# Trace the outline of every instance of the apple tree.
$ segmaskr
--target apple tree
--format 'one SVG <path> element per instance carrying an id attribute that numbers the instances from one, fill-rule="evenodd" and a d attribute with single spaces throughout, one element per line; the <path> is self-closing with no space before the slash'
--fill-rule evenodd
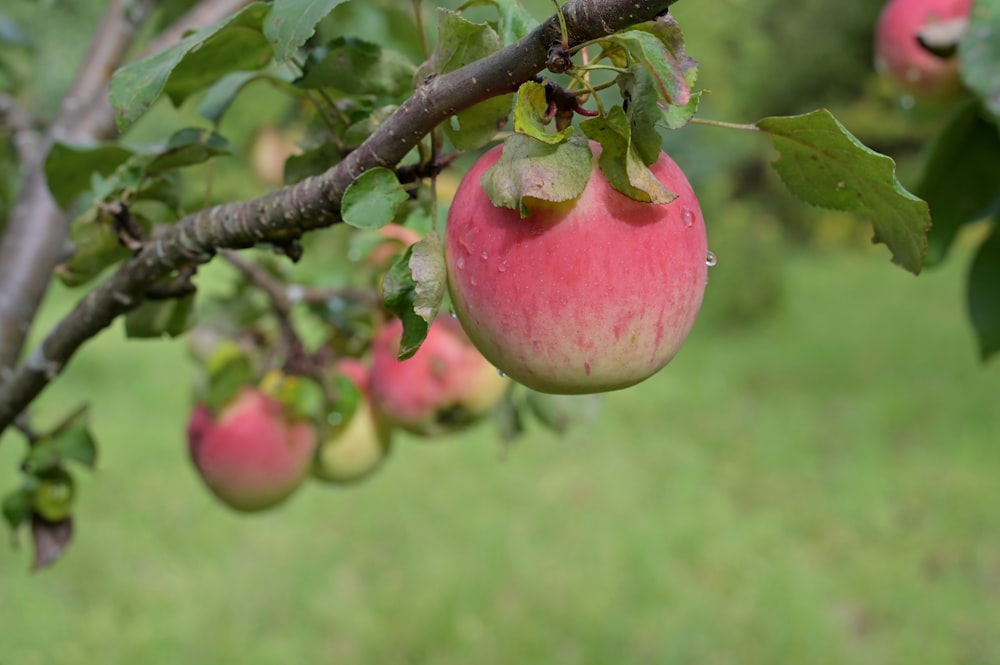
<path id="1" fill-rule="evenodd" d="M 209 492 L 241 512 L 273 508 L 309 480 L 347 485 L 367 477 L 389 458 L 397 431 L 435 438 L 491 418 L 510 439 L 532 420 L 561 431 L 572 418 L 572 405 L 554 393 L 590 393 L 630 386 L 662 368 L 678 350 L 698 311 L 710 264 L 711 229 L 681 168 L 662 149 L 664 135 L 697 124 L 758 134 L 784 184 L 806 204 L 851 212 L 867 220 L 897 266 L 912 273 L 941 260 L 960 226 L 992 215 L 1000 195 L 1000 54 L 991 35 L 1000 30 L 1000 0 L 979 0 L 966 12 L 912 27 L 907 49 L 952 72 L 953 119 L 937 140 L 915 195 L 899 184 L 893 160 L 866 147 L 827 110 L 735 122 L 700 117 L 697 55 L 688 52 L 670 0 L 569 0 L 540 20 L 514 0 L 472 0 L 452 9 L 412 3 L 338 0 L 200 1 L 109 0 L 91 45 L 55 117 L 42 119 L 32 108 L 30 86 L 15 61 L 30 57 L 30 39 L 14 22 L 0 16 L 0 229 L 0 430 L 17 430 L 25 443 L 20 486 L 4 489 L 3 514 L 12 531 L 30 530 L 39 568 L 55 561 L 72 538 L 74 474 L 96 463 L 99 433 L 87 427 L 86 404 L 69 404 L 60 423 L 42 429 L 32 420 L 32 403 L 92 338 L 121 317 L 128 338 L 181 337 L 202 372 L 187 430 L 190 457 Z M 1000 235 L 994 230 L 976 254 L 968 282 L 971 312 L 985 358 L 1000 348 Z M 255 151 L 243 156 L 222 122 L 250 93 L 283 111 L 283 131 L 261 116 L 252 118 Z M 79 298 L 31 349 L 24 342 L 53 278 L 79 291 Z M 443 190 L 466 152 L 477 161 L 448 206 Z M 231 267 L 224 289 L 203 289 L 207 270 L 220 262 Z M 377 41 L 362 19 L 382 18 L 397 42 Z M 163 115 L 162 108 L 183 106 L 197 113 Z M 892 50 L 889 69 L 906 56 Z"/>

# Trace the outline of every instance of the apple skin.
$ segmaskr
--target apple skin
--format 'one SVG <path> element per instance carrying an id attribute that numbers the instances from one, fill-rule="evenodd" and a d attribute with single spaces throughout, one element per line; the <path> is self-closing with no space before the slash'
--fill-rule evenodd
<path id="1" fill-rule="evenodd" d="M 493 205 L 480 183 L 483 172 L 500 158 L 502 145 L 487 151 L 467 173 L 450 208 L 444 240 L 452 303 L 463 328 L 482 354 L 511 378 L 541 393 L 580 394 L 617 390 L 636 384 L 661 369 L 674 357 L 690 330 L 700 308 L 707 280 L 707 241 L 703 217 L 696 196 L 680 168 L 664 153 L 650 168 L 659 181 L 679 196 L 671 204 L 657 205 L 635 201 L 614 190 L 597 167 L 600 144 L 590 142 L 596 160 L 588 183 L 579 198 L 565 203 L 536 205 L 529 217 L 522 219 L 517 211 Z"/>
<path id="2" fill-rule="evenodd" d="M 370 379 L 370 393 L 375 406 L 395 425 L 417 435 L 436 436 L 462 429 L 487 415 L 500 401 L 512 383 L 500 374 L 473 346 L 457 321 L 447 316 L 439 316 L 430 326 L 425 340 L 414 356 L 404 361 L 397 359 L 403 327 L 399 319 L 390 320 L 374 337 L 372 349 L 373 361 Z"/>
<path id="3" fill-rule="evenodd" d="M 313 470 L 314 477 L 323 481 L 341 484 L 356 482 L 368 476 L 381 466 L 391 449 L 392 429 L 384 417 L 376 411 L 368 395 L 368 368 L 362 361 L 352 358 L 343 358 L 337 364 L 335 369 L 352 381 L 361 394 L 361 399 L 350 419 L 336 428 L 331 435 L 322 442 L 317 450 Z"/>
<path id="4" fill-rule="evenodd" d="M 289 420 L 286 408 L 281 402 L 253 387 L 245 387 L 214 419 L 208 408 L 202 405 L 196 406 L 188 425 L 189 450 L 193 463 L 207 486 L 223 503 L 237 510 L 248 512 L 258 511 L 273 507 L 288 498 L 302 483 L 308 474 L 316 447 L 316 435 L 311 422 Z"/>
<path id="5" fill-rule="evenodd" d="M 972 0 L 890 0 L 883 9 L 878 20 L 875 33 L 875 53 L 876 69 L 892 78 L 903 90 L 925 101 L 943 101 L 955 98 L 963 88 L 958 69 L 958 59 L 954 57 L 942 57 L 927 50 L 918 40 L 918 33 L 930 24 L 951 19 L 967 17 L 971 10 Z"/>

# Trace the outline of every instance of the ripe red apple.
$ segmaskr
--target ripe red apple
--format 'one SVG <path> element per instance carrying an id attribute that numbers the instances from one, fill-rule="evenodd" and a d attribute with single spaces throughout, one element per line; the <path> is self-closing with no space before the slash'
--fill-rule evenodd
<path id="1" fill-rule="evenodd" d="M 390 451 L 391 439 L 391 428 L 382 415 L 375 410 L 368 395 L 368 368 L 362 361 L 352 358 L 344 358 L 337 363 L 336 369 L 353 383 L 360 393 L 360 401 L 347 421 L 338 425 L 320 445 L 317 451 L 312 474 L 320 480 L 337 483 L 348 483 L 357 481 L 369 475 L 379 467 Z"/>
<path id="2" fill-rule="evenodd" d="M 903 89 L 917 97 L 927 100 L 944 100 L 955 96 L 962 88 L 958 67 L 958 59 L 953 55 L 939 55 L 932 52 L 919 42 L 918 35 L 929 28 L 940 27 L 946 23 L 967 18 L 970 12 L 972 0 L 890 0 L 883 9 L 877 24 L 875 35 L 876 68 L 891 77 Z"/>
<path id="3" fill-rule="evenodd" d="M 483 172 L 500 158 L 502 146 L 491 149 L 467 172 L 448 214 L 445 242 L 450 294 L 457 316 L 471 339 L 484 356 L 511 378 L 539 392 L 572 394 L 600 392 L 632 386 L 655 373 L 673 358 L 690 330 L 699 311 L 707 279 L 707 244 L 704 223 L 697 199 L 681 169 L 665 153 L 650 167 L 656 178 L 679 197 L 664 206 L 637 202 L 614 190 L 596 165 L 601 146 L 591 141 L 596 162 L 583 193 L 573 201 L 538 206 L 523 220 L 516 210 L 494 206 L 480 183 Z"/>
<path id="4" fill-rule="evenodd" d="M 258 511 L 277 505 L 293 493 L 308 474 L 316 445 L 316 436 L 311 423 L 292 420 L 282 402 L 256 388 L 246 386 L 215 418 L 204 405 L 197 405 L 188 424 L 189 449 L 194 465 L 210 490 L 225 504 L 240 511 Z"/>
<path id="5" fill-rule="evenodd" d="M 377 408 L 394 424 L 416 434 L 432 436 L 459 430 L 488 414 L 500 401 L 510 384 L 473 346 L 457 321 L 447 316 L 441 316 L 434 320 L 422 345 L 413 357 L 401 362 L 397 358 L 403 327 L 399 319 L 393 319 L 380 330 L 372 342 L 373 361 L 370 379 L 371 397 Z"/>

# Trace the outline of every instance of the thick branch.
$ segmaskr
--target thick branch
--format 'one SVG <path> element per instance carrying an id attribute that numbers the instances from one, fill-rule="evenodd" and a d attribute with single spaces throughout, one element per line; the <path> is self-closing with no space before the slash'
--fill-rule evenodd
<path id="1" fill-rule="evenodd" d="M 379 166 L 393 167 L 431 130 L 454 113 L 493 96 L 515 91 L 520 84 L 533 78 L 545 67 L 550 47 L 562 40 L 555 16 L 525 38 L 495 54 L 456 71 L 433 78 L 415 92 L 374 134 L 339 164 L 325 173 L 255 200 L 218 206 L 187 216 L 129 260 L 59 322 L 13 377 L 0 388 L 0 432 L 60 373 L 79 346 L 142 301 L 143 295 L 155 281 L 195 258 L 209 259 L 217 248 L 246 248 L 262 241 L 286 239 L 339 222 L 340 199 L 349 184 L 365 170 Z M 675 0 L 574 0 L 563 8 L 571 47 L 601 37 L 662 14 Z"/>

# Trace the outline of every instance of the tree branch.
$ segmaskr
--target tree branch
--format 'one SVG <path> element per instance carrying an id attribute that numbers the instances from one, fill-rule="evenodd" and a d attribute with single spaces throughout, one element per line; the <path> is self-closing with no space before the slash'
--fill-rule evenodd
<path id="1" fill-rule="evenodd" d="M 115 134 L 114 114 L 107 100 L 110 75 L 120 64 L 145 19 L 156 4 L 156 0 L 111 0 L 74 82 L 65 96 L 55 119 L 31 151 L 32 159 L 22 161 L 25 177 L 0 246 L 0 386 L 14 366 L 38 307 L 45 294 L 54 268 L 71 250 L 67 243 L 67 223 L 63 212 L 51 197 L 44 175 L 44 161 L 55 141 L 80 142 L 109 137 Z M 203 0 L 153 41 L 143 53 L 147 55 L 160 51 L 178 41 L 185 31 L 219 21 L 251 0 Z"/>
<path id="2" fill-rule="evenodd" d="M 553 16 L 527 37 L 484 59 L 427 81 L 364 143 L 328 172 L 253 200 L 220 205 L 185 217 L 123 264 L 58 323 L 12 378 L 0 387 L 0 433 L 58 375 L 82 344 L 142 301 L 145 291 L 159 279 L 191 260 L 210 260 L 217 248 L 247 248 L 259 242 L 295 238 L 307 231 L 338 223 L 341 198 L 348 185 L 365 170 L 379 166 L 392 168 L 428 133 L 454 113 L 494 96 L 511 92 L 545 68 L 551 46 L 562 41 L 559 23 Z M 662 14 L 675 0 L 574 0 L 563 8 L 570 47 L 613 33 Z"/>

